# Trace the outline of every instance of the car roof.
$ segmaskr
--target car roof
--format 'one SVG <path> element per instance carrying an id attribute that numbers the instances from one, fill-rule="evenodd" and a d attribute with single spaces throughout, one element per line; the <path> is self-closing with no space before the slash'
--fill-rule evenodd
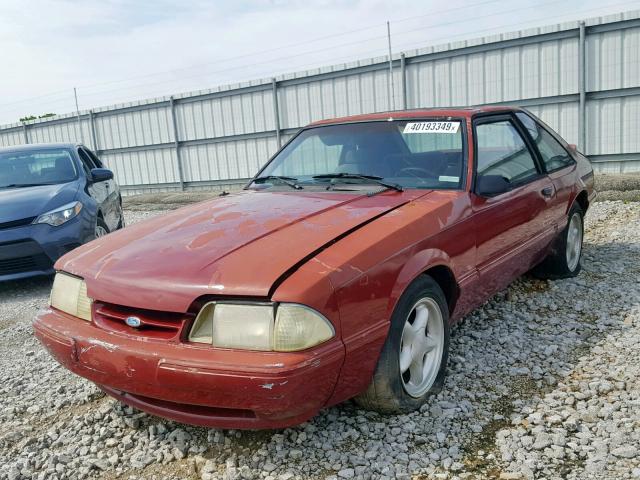
<path id="1" fill-rule="evenodd" d="M 39 143 L 16 145 L 4 147 L 0 147 L 0 153 L 11 152 L 17 152 L 33 150 L 51 149 L 58 148 L 67 148 L 71 149 L 83 145 L 79 143 L 67 143 L 61 142 L 59 143 Z"/>
<path id="2" fill-rule="evenodd" d="M 486 113 L 520 111 L 520 107 L 510 106 L 476 106 L 474 107 L 427 108 L 392 111 L 355 115 L 323 120 L 313 122 L 308 126 L 313 126 L 334 124 L 384 120 L 409 118 L 432 117 L 456 117 L 469 118 L 477 114 Z"/>

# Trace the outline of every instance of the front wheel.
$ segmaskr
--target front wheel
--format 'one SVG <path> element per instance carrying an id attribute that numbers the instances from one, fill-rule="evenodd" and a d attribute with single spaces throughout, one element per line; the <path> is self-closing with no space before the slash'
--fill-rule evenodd
<path id="1" fill-rule="evenodd" d="M 582 251 L 584 231 L 584 213 L 579 204 L 575 204 L 569 211 L 567 225 L 556 241 L 551 251 L 541 264 L 534 268 L 533 273 L 536 277 L 543 279 L 557 279 L 574 277 L 578 275 L 581 270 L 581 265 L 580 263 Z"/>
<path id="2" fill-rule="evenodd" d="M 120 196 L 118 205 L 119 221 L 116 230 L 122 229 L 126 226 L 125 222 L 125 218 L 122 203 L 122 199 Z"/>
<path id="3" fill-rule="evenodd" d="M 94 236 L 96 237 L 94 238 L 99 238 L 108 234 L 109 230 L 106 224 L 103 219 L 98 217 L 96 223 Z"/>
<path id="4" fill-rule="evenodd" d="M 399 301 L 393 313 L 389 332 L 370 385 L 367 390 L 355 399 L 360 406 L 383 413 L 405 413 L 416 410 L 431 396 L 439 392 L 443 386 L 449 346 L 449 319 L 447 303 L 441 288 L 431 277 L 425 275 L 414 281 L 407 289 Z"/>

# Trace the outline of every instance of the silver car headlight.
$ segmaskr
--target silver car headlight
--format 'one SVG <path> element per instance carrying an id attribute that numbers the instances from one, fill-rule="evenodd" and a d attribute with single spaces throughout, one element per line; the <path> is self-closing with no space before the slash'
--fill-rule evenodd
<path id="1" fill-rule="evenodd" d="M 196 319 L 189 334 L 189 341 L 210 344 L 216 347 L 252 350 L 289 352 L 303 350 L 327 341 L 336 334 L 332 325 L 323 315 L 304 305 L 283 303 L 278 305 L 255 303 L 250 304 L 211 302 L 203 306 Z"/>
<path id="2" fill-rule="evenodd" d="M 35 219 L 34 224 L 39 224 L 44 223 L 53 226 L 58 226 L 63 224 L 75 217 L 79 214 L 83 207 L 82 202 L 76 201 L 62 206 L 58 208 L 45 213 Z"/>
<path id="3" fill-rule="evenodd" d="M 83 279 L 62 272 L 58 272 L 55 276 L 50 296 L 50 305 L 55 308 L 75 317 L 88 321 L 91 321 L 92 300 L 88 297 L 86 284 Z"/>

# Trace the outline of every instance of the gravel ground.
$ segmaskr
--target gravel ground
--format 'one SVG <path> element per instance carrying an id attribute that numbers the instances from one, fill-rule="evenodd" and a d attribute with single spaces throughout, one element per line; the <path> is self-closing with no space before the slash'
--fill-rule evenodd
<path id="1" fill-rule="evenodd" d="M 31 336 L 30 321 L 39 308 L 46 303 L 51 281 L 44 279 L 0 285 L 0 479 L 124 478 L 129 479 L 247 479 L 288 480 L 298 478 L 403 478 L 426 479 L 532 478 L 609 479 L 640 478 L 640 262 L 640 203 L 598 202 L 588 214 L 582 273 L 577 279 L 549 282 L 523 278 L 470 315 L 453 330 L 449 373 L 444 391 L 424 406 L 421 412 L 389 418 L 357 409 L 351 402 L 325 411 L 303 426 L 279 431 L 248 432 L 211 430 L 181 425 L 135 411 L 103 396 L 94 386 L 59 367 Z M 128 211 L 129 224 L 163 212 Z"/>

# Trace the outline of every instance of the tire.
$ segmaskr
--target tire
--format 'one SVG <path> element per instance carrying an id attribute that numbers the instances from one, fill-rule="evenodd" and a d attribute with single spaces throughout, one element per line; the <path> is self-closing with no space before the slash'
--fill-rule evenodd
<path id="1" fill-rule="evenodd" d="M 98 238 L 106 235 L 110 232 L 109 231 L 108 227 L 102 218 L 98 217 L 96 223 L 95 231 L 94 234 L 94 238 Z"/>
<path id="2" fill-rule="evenodd" d="M 555 241 L 550 253 L 539 265 L 534 268 L 532 273 L 538 278 L 551 280 L 558 279 L 575 277 L 581 272 L 581 259 L 584 231 L 584 213 L 580 205 L 575 203 L 569 211 L 567 224 L 561 233 Z"/>
<path id="3" fill-rule="evenodd" d="M 120 216 L 120 217 L 116 230 L 119 230 L 125 227 L 125 220 L 124 213 L 122 209 L 122 207 L 120 207 L 120 212 L 119 210 Z"/>
<path id="4" fill-rule="evenodd" d="M 371 382 L 367 390 L 354 399 L 363 408 L 386 414 L 406 413 L 419 409 L 429 397 L 441 391 L 444 383 L 449 346 L 449 312 L 446 300 L 441 288 L 433 278 L 425 275 L 415 280 L 403 293 L 392 315 L 389 332 L 381 353 Z M 422 356 L 424 362 L 423 373 L 426 369 L 422 384 L 418 385 L 419 375 L 412 376 L 413 370 L 420 371 L 418 360 L 406 369 L 407 355 L 416 359 L 416 352 L 418 357 Z M 417 341 L 416 331 L 424 333 L 417 322 L 425 322 L 426 341 Z M 405 345 L 407 337 L 411 339 L 411 344 Z M 423 320 L 424 313 L 426 308 L 427 320 Z M 430 349 L 423 354 L 424 347 Z M 401 368 L 405 368 L 405 372 L 401 373 Z"/>
<path id="5" fill-rule="evenodd" d="M 119 221 L 116 227 L 116 230 L 119 230 L 125 227 L 125 220 L 123 208 L 122 203 L 122 197 L 119 197 L 118 211 L 120 216 Z"/>

